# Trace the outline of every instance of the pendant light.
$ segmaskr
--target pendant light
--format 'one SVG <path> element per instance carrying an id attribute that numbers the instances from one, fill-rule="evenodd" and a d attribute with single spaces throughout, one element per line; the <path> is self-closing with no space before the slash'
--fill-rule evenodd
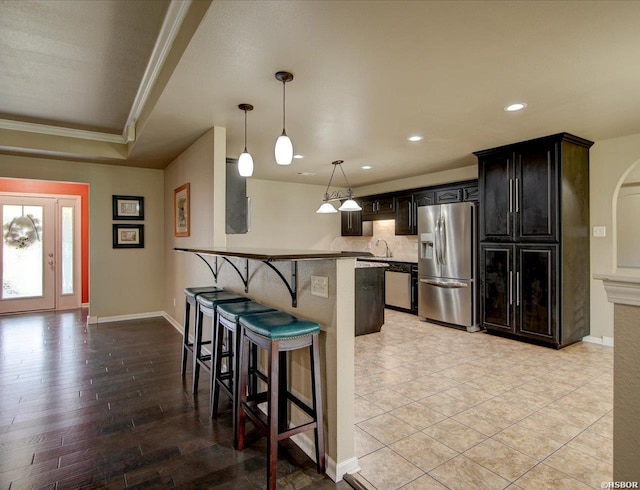
<path id="1" fill-rule="evenodd" d="M 289 165 L 292 163 L 293 155 L 293 145 L 285 130 L 285 118 L 286 112 L 285 99 L 285 84 L 293 80 L 293 76 L 290 72 L 280 71 L 275 74 L 275 78 L 283 83 L 283 129 L 282 133 L 278 138 L 275 145 L 275 159 L 277 164 L 282 165 Z"/>
<path id="2" fill-rule="evenodd" d="M 238 159 L 238 169 L 240 176 L 247 177 L 251 177 L 253 173 L 254 166 L 253 159 L 251 155 L 247 150 L 247 112 L 253 110 L 253 105 L 244 103 L 238 106 L 238 108 L 244 111 L 244 150 L 240 155 Z"/>
<path id="3" fill-rule="evenodd" d="M 352 194 L 352 190 L 345 173 L 341 166 L 343 162 L 342 160 L 337 160 L 331 163 L 334 167 L 327 188 L 323 197 L 323 203 L 315 213 L 322 214 L 336 213 L 338 210 L 346 212 L 361 211 L 362 209 L 353 198 Z M 340 191 L 335 191 L 329 195 L 329 190 L 337 167 L 339 167 L 348 186 L 346 194 L 344 194 Z M 346 198 L 337 211 L 330 201 L 342 200 Z"/>

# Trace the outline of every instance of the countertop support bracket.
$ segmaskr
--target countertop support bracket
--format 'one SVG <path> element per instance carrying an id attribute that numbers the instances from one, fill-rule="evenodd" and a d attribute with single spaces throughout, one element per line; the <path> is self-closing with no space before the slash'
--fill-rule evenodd
<path id="1" fill-rule="evenodd" d="M 217 284 L 218 278 L 218 272 L 219 274 L 217 255 L 215 258 L 215 268 L 212 268 L 211 264 L 201 255 L 201 254 L 197 253 L 195 255 L 199 257 L 207 266 L 211 272 L 214 278 L 214 280 Z"/>
<path id="2" fill-rule="evenodd" d="M 297 307 L 297 279 L 298 281 L 297 261 L 293 260 L 295 261 L 291 261 L 291 281 L 289 282 L 284 276 L 281 271 L 276 268 L 271 262 L 267 261 L 263 261 L 263 263 L 272 269 L 278 276 L 286 286 L 288 290 L 292 300 L 292 307 Z"/>
<path id="3" fill-rule="evenodd" d="M 236 265 L 226 257 L 224 255 L 222 258 L 233 267 L 238 274 L 240 278 L 243 283 L 245 293 L 248 293 L 248 269 L 249 271 L 248 263 L 248 259 L 244 259 L 244 274 L 240 271 Z"/>

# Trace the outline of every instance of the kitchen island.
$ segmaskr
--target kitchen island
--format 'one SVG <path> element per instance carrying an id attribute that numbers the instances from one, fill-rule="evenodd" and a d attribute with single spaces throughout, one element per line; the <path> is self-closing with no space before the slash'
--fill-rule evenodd
<path id="1" fill-rule="evenodd" d="M 369 253 L 307 250 L 286 250 L 215 247 L 174 248 L 178 253 L 177 267 L 188 269 L 186 261 L 204 261 L 213 275 L 212 282 L 226 290 L 245 295 L 253 300 L 299 317 L 320 323 L 321 367 L 327 461 L 327 475 L 338 482 L 345 473 L 351 473 L 359 469 L 354 442 L 354 351 L 355 309 L 355 275 L 356 257 L 369 257 Z M 289 360 L 290 372 L 290 389 L 305 402 L 310 402 L 311 388 L 308 356 L 295 351 Z M 302 433 L 291 438 L 313 459 L 314 447 L 311 433 Z M 328 286 L 312 292 L 312 278 Z M 189 278 L 184 278 L 183 287 L 202 285 L 189 283 Z"/>

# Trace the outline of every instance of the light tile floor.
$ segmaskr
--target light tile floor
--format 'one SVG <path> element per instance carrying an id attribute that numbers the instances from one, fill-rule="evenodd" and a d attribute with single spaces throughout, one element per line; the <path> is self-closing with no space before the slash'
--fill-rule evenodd
<path id="1" fill-rule="evenodd" d="M 355 430 L 356 450 L 361 468 L 360 476 L 377 490 L 486 489 L 601 488 L 601 483 L 612 481 L 613 384 L 613 348 L 594 344 L 578 343 L 559 351 L 481 333 L 470 333 L 419 321 L 415 316 L 386 309 L 382 332 L 356 337 L 355 374 Z"/>

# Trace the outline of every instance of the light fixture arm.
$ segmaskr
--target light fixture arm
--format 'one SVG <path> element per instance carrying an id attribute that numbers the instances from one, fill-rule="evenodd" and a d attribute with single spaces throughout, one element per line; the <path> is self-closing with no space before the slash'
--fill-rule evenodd
<path id="1" fill-rule="evenodd" d="M 341 160 L 337 160 L 331 163 L 334 167 L 330 178 L 329 183 L 323 197 L 323 202 L 335 201 L 347 198 L 348 199 L 352 199 L 352 191 L 351 186 L 341 165 L 344 162 Z M 339 167 L 347 184 L 348 188 L 345 195 L 340 191 L 335 191 L 330 194 L 329 192 L 335 172 L 337 167 Z"/>

